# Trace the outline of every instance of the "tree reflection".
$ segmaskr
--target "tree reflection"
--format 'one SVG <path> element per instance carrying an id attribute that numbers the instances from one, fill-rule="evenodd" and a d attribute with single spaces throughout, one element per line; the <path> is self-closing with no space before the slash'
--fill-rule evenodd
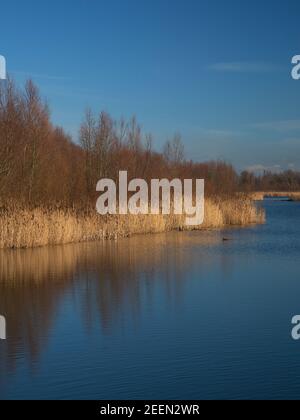
<path id="1" fill-rule="evenodd" d="M 210 247 L 220 242 L 220 234 L 212 232 L 205 235 L 189 233 L 179 234 L 175 233 L 149 236 L 139 236 L 115 242 L 92 243 L 42 248 L 31 250 L 0 251 L 0 311 L 7 319 L 7 340 L 0 345 L 0 370 L 2 379 L 16 368 L 19 359 L 26 358 L 32 367 L 36 366 L 40 354 L 47 342 L 50 333 L 59 317 L 59 307 L 64 304 L 64 299 L 70 296 L 75 308 L 79 308 L 87 333 L 93 329 L 96 323 L 100 321 L 103 334 L 110 334 L 114 327 L 129 318 L 137 323 L 144 305 L 151 309 L 157 288 L 162 292 L 167 305 L 179 306 L 184 294 L 186 268 L 200 271 L 202 266 L 213 263 L 213 257 L 210 253 Z M 197 258 L 192 254 L 197 252 Z"/>

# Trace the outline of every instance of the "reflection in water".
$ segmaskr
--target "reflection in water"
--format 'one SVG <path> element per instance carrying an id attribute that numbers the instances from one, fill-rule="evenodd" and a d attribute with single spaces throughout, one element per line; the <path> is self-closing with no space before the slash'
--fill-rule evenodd
<path id="1" fill-rule="evenodd" d="M 42 248 L 30 250 L 0 251 L 0 312 L 6 315 L 8 330 L 8 338 L 5 344 L 0 346 L 0 370 L 2 378 L 13 372 L 20 357 L 24 355 L 33 369 L 46 343 L 60 306 L 66 294 L 71 297 L 75 308 L 79 311 L 87 331 L 92 331 L 95 322 L 100 318 L 103 334 L 109 334 L 116 323 L 121 323 L 129 316 L 137 323 L 142 310 L 141 305 L 151 307 L 157 281 L 164 292 L 167 304 L 179 307 L 180 301 L 184 296 L 185 278 L 184 274 L 187 268 L 191 269 L 194 264 L 199 272 L 205 266 L 213 263 L 213 257 L 208 251 L 210 247 L 221 242 L 219 232 L 207 232 L 207 234 L 181 233 L 146 236 L 140 236 L 115 242 L 93 243 Z M 197 258 L 190 252 L 195 245 L 199 246 Z"/>
<path id="2" fill-rule="evenodd" d="M 119 241 L 0 252 L 0 313 L 6 317 L 8 339 L 0 342 L 0 398 L 97 399 L 159 399 L 298 398 L 300 393 L 300 370 L 299 345 L 291 339 L 291 318 L 299 312 L 300 203 L 264 202 L 267 213 L 267 224 L 243 229 L 233 229 L 225 233 L 211 232 L 178 233 L 136 237 Z M 229 237 L 230 241 L 222 241 L 223 236 Z"/>

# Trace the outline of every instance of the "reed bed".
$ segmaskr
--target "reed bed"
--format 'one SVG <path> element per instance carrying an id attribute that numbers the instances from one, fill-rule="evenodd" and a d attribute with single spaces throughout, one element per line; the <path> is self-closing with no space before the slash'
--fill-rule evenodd
<path id="1" fill-rule="evenodd" d="M 100 216 L 94 211 L 81 212 L 70 209 L 45 208 L 25 209 L 11 207 L 0 209 L 0 248 L 29 248 L 50 245 L 96 241 L 108 239 L 116 239 L 138 234 L 160 233 L 175 230 L 188 230 L 185 224 L 185 216 L 170 215 L 166 216 L 161 215 L 121 216 Z M 211 229 L 224 228 L 228 226 L 245 226 L 250 224 L 261 223 L 265 221 L 264 212 L 256 207 L 250 199 L 239 199 L 217 200 L 208 199 L 205 203 L 205 222 L 196 229 Z"/>

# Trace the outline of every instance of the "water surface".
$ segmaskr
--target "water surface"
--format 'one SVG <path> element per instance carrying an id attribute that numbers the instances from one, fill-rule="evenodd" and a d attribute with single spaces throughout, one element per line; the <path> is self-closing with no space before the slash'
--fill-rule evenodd
<path id="1" fill-rule="evenodd" d="M 300 312 L 300 279 L 299 275 L 300 239 L 300 203 L 266 200 L 263 205 L 267 208 L 267 225 L 217 232 L 173 233 L 169 234 L 137 237 L 120 241 L 52 247 L 32 250 L 0 251 L 0 313 L 7 318 L 8 339 L 0 342 L 0 399 L 187 399 L 298 398 L 300 394 L 300 343 L 291 339 L 291 318 Z M 223 236 L 231 240 L 224 243 Z"/>

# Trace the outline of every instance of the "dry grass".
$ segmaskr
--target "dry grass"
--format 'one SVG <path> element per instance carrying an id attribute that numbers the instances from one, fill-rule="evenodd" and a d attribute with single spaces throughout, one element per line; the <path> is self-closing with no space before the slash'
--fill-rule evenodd
<path id="1" fill-rule="evenodd" d="M 288 194 L 289 197 L 294 201 L 300 201 L 300 192 L 296 192 Z"/>
<path id="2" fill-rule="evenodd" d="M 165 232 L 175 230 L 186 230 L 185 221 L 185 216 L 177 216 L 173 215 L 167 216 L 131 216 L 117 216 L 101 217 L 95 212 L 79 213 L 74 210 L 67 210 L 38 208 L 31 210 L 12 208 L 0 209 L 0 248 L 28 248 L 41 246 L 113 239 L 139 234 L 145 234 Z M 251 200 L 245 198 L 223 201 L 219 200 L 206 200 L 205 207 L 205 223 L 197 229 L 223 228 L 227 226 L 238 225 L 242 226 L 255 223 L 263 223 L 265 219 L 263 211 L 258 209 Z"/>

